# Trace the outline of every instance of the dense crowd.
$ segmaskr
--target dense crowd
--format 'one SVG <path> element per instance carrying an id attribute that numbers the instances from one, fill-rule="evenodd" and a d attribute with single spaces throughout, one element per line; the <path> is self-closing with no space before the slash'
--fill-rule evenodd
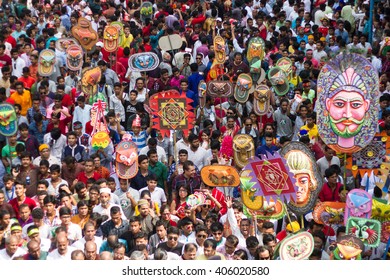
<path id="1" fill-rule="evenodd" d="M 371 22 L 369 1 L 333 0 L 324 1 L 266 0 L 205 1 L 191 0 L 152 1 L 154 14 L 146 18 L 141 16 L 141 0 L 88 0 L 20 1 L 3 0 L 0 9 L 0 102 L 13 104 L 17 115 L 18 133 L 9 137 L 0 136 L 1 157 L 0 168 L 0 260 L 22 259 L 27 260 L 99 259 L 129 260 L 165 259 L 174 260 L 266 260 L 277 259 L 277 245 L 289 234 L 305 229 L 313 235 L 315 247 L 309 259 L 332 259 L 332 248 L 338 237 L 345 234 L 345 226 L 327 226 L 315 222 L 310 214 L 299 217 L 290 212 L 289 219 L 260 219 L 244 209 L 240 187 L 208 187 L 203 181 L 200 172 L 205 166 L 235 162 L 220 155 L 224 138 L 244 134 L 252 136 L 256 156 L 276 152 L 291 141 L 302 142 L 312 151 L 324 180 L 324 187 L 318 197 L 320 201 L 345 201 L 346 193 L 341 191 L 362 188 L 362 178 L 353 176 L 352 171 L 345 168 L 343 155 L 339 156 L 321 141 L 316 122 L 317 79 L 323 65 L 341 52 L 358 53 L 369 59 L 380 78 L 379 129 L 390 136 L 390 49 L 386 48 L 390 39 L 389 1 L 376 1 Z M 250 73 L 250 64 L 247 59 L 247 45 L 250 38 L 263 38 L 265 55 L 260 67 L 267 73 L 280 58 L 287 57 L 293 62 L 288 91 L 284 96 L 277 95 L 268 78 L 261 80 L 273 90 L 268 111 L 260 117 L 253 111 L 253 94 L 244 104 L 233 98 L 217 98 L 206 96 L 204 106 L 200 105 L 198 88 L 200 81 L 225 80 L 235 84 L 240 73 Z M 100 67 L 102 74 L 96 93 L 91 96 L 81 90 L 81 72 L 68 70 L 64 52 L 56 48 L 55 42 L 61 38 L 67 38 L 80 17 L 88 19 L 99 36 L 99 41 L 90 52 L 84 54 L 83 68 Z M 180 131 L 168 136 L 153 128 L 153 121 L 148 109 L 149 100 L 159 92 L 173 89 L 183 93 L 193 101 L 190 108 L 196 117 L 188 136 Z M 115 148 L 128 133 L 138 148 L 138 172 L 131 180 L 118 178 L 115 168 Z M 107 103 L 105 117 L 111 141 L 108 147 L 95 149 L 91 144 L 91 107 L 98 99 Z M 159 57 L 159 66 L 151 71 L 139 72 L 129 69 L 129 59 L 134 53 L 153 52 Z M 103 32 L 106 25 L 118 21 L 124 24 L 118 51 L 112 53 L 106 52 L 103 42 Z M 226 61 L 218 78 L 210 73 L 215 57 L 213 40 L 218 34 L 225 42 Z M 52 76 L 41 76 L 38 72 L 38 55 L 45 49 L 52 49 L 57 54 Z M 169 34 L 178 34 L 183 41 L 179 50 L 163 51 L 159 45 L 159 39 Z M 362 252 L 362 259 L 379 259 L 385 252 L 386 244 L 382 243 L 379 247 Z M 206 197 L 203 205 L 191 207 L 187 202 L 188 196 L 200 191 Z M 381 190 L 371 185 L 372 195 L 382 198 Z"/>

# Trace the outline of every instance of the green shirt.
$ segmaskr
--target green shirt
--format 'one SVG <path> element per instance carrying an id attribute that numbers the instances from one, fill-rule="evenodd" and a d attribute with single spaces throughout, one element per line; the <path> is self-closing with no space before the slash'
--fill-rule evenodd
<path id="1" fill-rule="evenodd" d="M 11 146 L 8 144 L 2 148 L 1 154 L 2 158 L 7 160 L 8 161 L 10 165 L 6 168 L 8 174 L 9 172 L 10 174 L 11 168 L 12 160 L 16 158 L 17 158 L 16 147 L 16 145 L 20 143 L 24 145 L 24 143 L 19 141 L 18 140 L 15 146 Z"/>
<path id="2" fill-rule="evenodd" d="M 163 163 L 159 162 L 157 162 L 155 166 L 151 166 L 149 163 L 149 167 L 148 169 L 156 175 L 158 179 L 157 184 L 158 182 L 158 186 L 164 189 L 164 183 L 167 179 L 168 175 L 168 169 Z"/>

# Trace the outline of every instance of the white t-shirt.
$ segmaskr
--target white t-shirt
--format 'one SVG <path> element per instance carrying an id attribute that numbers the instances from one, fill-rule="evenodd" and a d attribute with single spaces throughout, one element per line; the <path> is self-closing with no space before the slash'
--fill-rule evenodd
<path id="1" fill-rule="evenodd" d="M 47 260 L 71 260 L 71 255 L 73 251 L 77 250 L 77 249 L 71 246 L 68 246 L 67 249 L 67 251 L 65 255 L 61 255 L 58 253 L 58 249 L 56 249 L 50 253 L 49 254 L 47 258 Z"/>
<path id="2" fill-rule="evenodd" d="M 151 197 L 152 201 L 158 203 L 158 206 L 161 207 L 162 203 L 166 203 L 167 201 L 167 199 L 164 191 L 162 188 L 156 187 L 154 191 L 152 192 L 151 193 Z M 148 187 L 146 187 L 141 189 L 140 188 L 139 193 L 141 193 L 145 190 L 149 190 Z"/>

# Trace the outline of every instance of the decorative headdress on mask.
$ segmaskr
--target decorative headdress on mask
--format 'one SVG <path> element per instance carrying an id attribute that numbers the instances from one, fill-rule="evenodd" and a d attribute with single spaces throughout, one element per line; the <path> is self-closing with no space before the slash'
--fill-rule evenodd
<path id="1" fill-rule="evenodd" d="M 38 74 L 41 76 L 46 77 L 51 76 L 54 71 L 56 60 L 56 56 L 54 51 L 50 49 L 45 49 L 40 52 L 38 60 Z"/>
<path id="2" fill-rule="evenodd" d="M 73 38 L 59 38 L 55 43 L 55 45 L 56 49 L 62 52 L 66 52 L 66 51 L 70 46 L 74 45 L 78 45 L 78 42 Z"/>
<path id="3" fill-rule="evenodd" d="M 311 151 L 302 143 L 293 141 L 289 143 L 280 151 L 280 155 L 285 158 L 290 171 L 296 180 L 297 194 L 297 198 L 288 204 L 288 208 L 297 215 L 304 215 L 313 208 L 323 185 L 322 182 L 322 177 Z"/>
<path id="4" fill-rule="evenodd" d="M 201 170 L 201 176 L 202 180 L 207 186 L 216 187 L 237 187 L 240 183 L 240 179 L 239 175 L 237 171 L 234 167 L 230 166 L 222 165 L 210 165 L 204 166 Z"/>

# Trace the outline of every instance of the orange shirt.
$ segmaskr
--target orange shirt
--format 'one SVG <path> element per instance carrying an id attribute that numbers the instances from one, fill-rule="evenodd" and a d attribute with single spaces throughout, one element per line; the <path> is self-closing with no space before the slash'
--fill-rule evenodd
<path id="1" fill-rule="evenodd" d="M 36 80 L 31 76 L 29 76 L 26 78 L 22 76 L 17 80 L 23 82 L 25 88 L 27 89 L 31 89 L 32 85 L 34 84 Z"/>
<path id="2" fill-rule="evenodd" d="M 23 94 L 19 94 L 18 92 L 14 92 L 10 97 L 11 101 L 12 100 L 17 104 L 21 105 L 21 114 L 22 116 L 26 116 L 27 115 L 27 111 L 31 106 L 32 108 L 32 101 L 30 91 L 26 90 L 24 90 Z"/>

